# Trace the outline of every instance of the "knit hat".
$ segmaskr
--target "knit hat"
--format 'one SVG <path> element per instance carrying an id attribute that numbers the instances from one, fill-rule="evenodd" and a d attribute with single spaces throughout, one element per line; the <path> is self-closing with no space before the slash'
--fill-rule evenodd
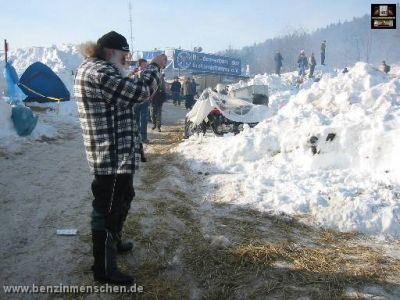
<path id="1" fill-rule="evenodd" d="M 116 49 L 118 50 L 125 51 L 129 52 L 129 45 L 127 42 L 126 38 L 120 34 L 114 31 L 111 31 L 100 38 L 98 39 L 97 44 L 104 48 Z"/>

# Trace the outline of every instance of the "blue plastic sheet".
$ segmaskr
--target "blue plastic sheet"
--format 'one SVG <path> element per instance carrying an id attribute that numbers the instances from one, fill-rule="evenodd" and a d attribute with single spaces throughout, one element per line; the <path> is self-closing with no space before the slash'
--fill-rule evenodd
<path id="1" fill-rule="evenodd" d="M 17 73 L 15 69 L 12 64 L 12 61 L 8 61 L 5 65 L 4 72 L 3 72 L 7 85 L 7 91 L 8 101 L 6 101 L 10 104 L 17 104 L 21 103 L 26 96 L 24 94 L 21 90 L 17 85 L 18 81 L 19 81 Z"/>
<path id="2" fill-rule="evenodd" d="M 38 116 L 37 116 L 32 112 L 30 108 L 26 107 L 23 105 L 17 105 L 12 107 L 12 111 L 11 118 L 13 121 L 14 126 L 19 136 L 26 136 L 31 134 L 31 133 L 34 129 L 36 125 L 38 120 Z"/>

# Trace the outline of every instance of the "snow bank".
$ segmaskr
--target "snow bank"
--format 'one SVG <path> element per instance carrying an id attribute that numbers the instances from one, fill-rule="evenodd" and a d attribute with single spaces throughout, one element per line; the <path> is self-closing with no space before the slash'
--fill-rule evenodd
<path id="1" fill-rule="evenodd" d="M 11 106 L 8 104 L 2 99 L 0 99 L 0 140 L 2 140 L 7 137 L 16 135 L 16 132 L 13 125 L 11 118 Z"/>
<path id="2" fill-rule="evenodd" d="M 398 73 L 384 74 L 367 64 L 359 62 L 347 74 L 330 70 L 322 75 L 319 82 L 307 81 L 299 92 L 295 93 L 287 83 L 287 78 L 274 76 L 257 76 L 253 79 L 271 83 L 275 90 L 271 95 L 277 113 L 252 129 L 247 128 L 237 136 L 215 137 L 194 137 L 180 146 L 178 150 L 189 160 L 194 169 L 209 168 L 218 173 L 231 173 L 227 176 L 215 175 L 211 177 L 211 183 L 222 186 L 221 194 L 226 200 L 241 205 L 249 205 L 261 210 L 279 213 L 311 215 L 318 225 L 336 228 L 343 231 L 357 231 L 375 234 L 387 234 L 400 236 L 400 205 L 398 199 L 400 192 L 400 141 L 397 137 L 400 133 L 400 82 Z"/>
<path id="3" fill-rule="evenodd" d="M 82 61 L 83 59 L 79 52 L 77 45 L 67 45 L 65 44 L 60 46 L 44 47 L 33 47 L 17 49 L 13 51 L 9 52 L 9 59 L 13 61 L 13 64 L 19 76 L 33 63 L 38 61 L 43 63 L 52 69 L 62 80 L 72 95 L 72 90 L 74 75 L 75 71 Z M 1 70 L 5 67 L 3 62 L 0 66 Z M 3 56 L 0 56 L 0 60 L 4 62 Z M 5 80 L 2 77 L 1 80 Z"/>

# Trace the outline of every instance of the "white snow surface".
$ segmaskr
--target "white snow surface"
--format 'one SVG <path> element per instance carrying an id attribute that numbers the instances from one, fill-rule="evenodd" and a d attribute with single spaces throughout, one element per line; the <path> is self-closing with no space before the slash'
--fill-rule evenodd
<path id="1" fill-rule="evenodd" d="M 400 66 L 394 66 L 388 75 L 367 64 L 359 61 L 346 74 L 322 67 L 317 68 L 321 78 L 318 83 L 308 79 L 300 85 L 299 91 L 293 87 L 296 77 L 295 73 L 284 74 L 281 78 L 275 75 L 258 75 L 249 82 L 239 82 L 238 85 L 252 84 L 256 81 L 270 85 L 270 108 L 275 113 L 252 129 L 247 126 L 241 134 L 218 137 L 210 135 L 192 137 L 179 146 L 178 151 L 187 159 L 195 171 L 210 171 L 210 183 L 217 187 L 224 201 L 278 214 L 300 215 L 320 226 L 346 231 L 355 231 L 377 235 L 400 236 L 400 157 Z M 312 136 L 319 138 L 314 148 L 318 153 L 313 155 L 310 140 Z M 328 134 L 334 134 L 333 140 L 327 141 Z"/>

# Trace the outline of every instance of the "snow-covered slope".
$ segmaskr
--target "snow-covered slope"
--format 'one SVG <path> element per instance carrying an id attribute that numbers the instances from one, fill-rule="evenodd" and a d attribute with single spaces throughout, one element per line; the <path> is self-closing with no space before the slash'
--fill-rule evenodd
<path id="1" fill-rule="evenodd" d="M 42 47 L 33 47 L 17 49 L 9 53 L 9 59 L 13 61 L 13 64 L 19 76 L 21 76 L 28 66 L 37 61 L 44 63 L 54 71 L 62 80 L 70 92 L 72 92 L 72 88 L 74 75 L 73 74 L 83 59 L 79 53 L 77 45 L 60 45 L 62 46 Z M 2 71 L 4 67 L 4 60 L 2 56 L 0 56 L 0 67 Z M 5 80 L 2 77 L 1 75 L 1 80 Z"/>
<path id="2" fill-rule="evenodd" d="M 179 151 L 189 160 L 194 169 L 210 168 L 216 175 L 209 177 L 212 183 L 221 186 L 221 193 L 226 201 L 242 205 L 250 205 L 258 209 L 266 211 L 311 215 L 314 222 L 324 226 L 337 228 L 344 231 L 354 230 L 368 233 L 400 235 L 400 202 L 400 157 L 400 73 L 397 65 L 389 75 L 381 73 L 370 65 L 360 62 L 350 69 L 349 73 L 343 74 L 331 70 L 323 74 L 319 82 L 306 81 L 298 93 L 292 89 L 287 76 L 257 76 L 254 80 L 272 84 L 271 107 L 277 112 L 274 116 L 260 123 L 253 129 L 248 128 L 237 136 L 215 137 L 194 137 L 180 146 Z"/>

